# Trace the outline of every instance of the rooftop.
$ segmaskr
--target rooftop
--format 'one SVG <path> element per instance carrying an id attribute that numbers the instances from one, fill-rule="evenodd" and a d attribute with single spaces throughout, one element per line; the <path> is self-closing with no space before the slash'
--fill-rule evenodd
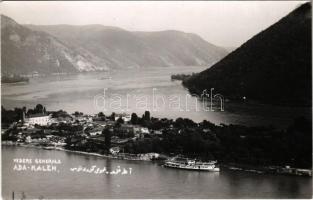
<path id="1" fill-rule="evenodd" d="M 38 113 L 34 114 L 30 114 L 26 117 L 28 118 L 32 118 L 41 117 L 45 117 L 49 116 L 49 115 L 41 113 Z"/>

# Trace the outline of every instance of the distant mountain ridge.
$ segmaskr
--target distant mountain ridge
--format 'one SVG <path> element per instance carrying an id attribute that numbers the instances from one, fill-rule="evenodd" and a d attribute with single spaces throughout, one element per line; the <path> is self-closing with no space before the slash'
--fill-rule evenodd
<path id="1" fill-rule="evenodd" d="M 164 66 L 195 65 L 210 66 L 229 53 L 224 49 L 211 44 L 194 34 L 186 33 L 178 31 L 141 32 L 132 32 L 116 27 L 109 27 L 101 25 L 86 25 L 82 26 L 64 25 L 51 25 L 47 26 L 27 25 L 28 28 L 39 31 L 47 32 L 71 46 L 84 48 L 95 55 L 106 60 L 109 65 L 122 68 L 125 67 Z"/>
<path id="2" fill-rule="evenodd" d="M 226 98 L 235 99 L 240 99 L 245 98 L 273 104 L 281 104 L 312 105 L 312 61 L 312 51 L 311 46 L 312 42 L 311 17 L 311 3 L 305 3 L 273 25 L 253 37 L 241 46 L 210 68 L 183 81 L 183 84 L 193 93 L 199 94 L 205 89 L 215 88 L 215 90 L 223 94 Z"/>
<path id="3" fill-rule="evenodd" d="M 1 14 L 1 20 L 2 24 L 1 29 L 2 69 L 2 73 L 7 74 L 27 74 L 35 72 L 46 74 L 55 73 L 59 73 L 107 70 L 121 68 L 135 68 L 157 66 L 163 67 L 170 66 L 210 66 L 218 61 L 228 53 L 225 49 L 211 44 L 194 34 L 175 31 L 149 32 L 130 32 L 117 27 L 109 27 L 101 25 L 86 25 L 82 26 L 62 25 L 41 26 L 31 25 L 20 25 L 12 19 Z"/>
<path id="4" fill-rule="evenodd" d="M 87 71 L 104 70 L 109 69 L 105 66 L 101 65 L 101 61 L 91 55 L 82 51 L 75 51 L 58 39 L 46 33 L 29 29 L 17 23 L 12 19 L 1 14 L 1 47 L 2 51 L 1 70 L 2 74 L 28 74 L 33 72 L 44 73 L 55 73 L 74 72 Z"/>

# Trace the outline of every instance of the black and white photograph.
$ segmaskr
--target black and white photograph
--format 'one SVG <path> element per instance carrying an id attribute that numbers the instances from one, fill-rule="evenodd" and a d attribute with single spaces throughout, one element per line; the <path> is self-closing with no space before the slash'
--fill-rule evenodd
<path id="1" fill-rule="evenodd" d="M 311 1 L 1 1 L 0 5 L 1 19 L 1 198 L 6 200 L 47 199 L 312 199 L 312 16 Z"/>

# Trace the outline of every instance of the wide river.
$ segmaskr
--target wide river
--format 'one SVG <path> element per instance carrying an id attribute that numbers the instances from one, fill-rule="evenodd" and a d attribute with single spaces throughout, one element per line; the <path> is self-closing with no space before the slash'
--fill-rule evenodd
<path id="1" fill-rule="evenodd" d="M 36 104 L 41 103 L 49 110 L 57 110 L 62 109 L 71 113 L 75 111 L 80 111 L 85 113 L 94 114 L 102 111 L 106 114 L 111 114 L 112 110 L 118 113 L 124 112 L 129 113 L 135 112 L 140 115 L 146 110 L 150 111 L 154 117 L 163 117 L 175 119 L 179 117 L 185 117 L 193 120 L 199 122 L 205 119 L 217 124 L 223 123 L 226 124 L 261 125 L 273 125 L 277 127 L 285 127 L 289 125 L 294 118 L 301 116 L 311 117 L 311 108 L 303 107 L 285 107 L 265 105 L 255 105 L 240 103 L 224 102 L 224 111 L 221 111 L 220 106 L 217 104 L 213 111 L 209 109 L 211 105 L 208 103 L 204 104 L 195 97 L 191 96 L 179 81 L 171 81 L 170 75 L 180 73 L 190 74 L 193 72 L 199 72 L 205 69 L 204 67 L 170 67 L 164 68 L 153 67 L 146 69 L 132 69 L 118 70 L 108 73 L 102 72 L 60 76 L 53 76 L 36 78 L 32 78 L 29 83 L 25 84 L 21 83 L 17 84 L 1 84 L 2 96 L 2 105 L 6 108 L 22 107 L 33 108 Z M 220 92 L 213 90 L 213 95 Z"/>
<path id="2" fill-rule="evenodd" d="M 263 175 L 222 169 L 220 173 L 212 172 L 202 172 L 171 169 L 162 167 L 160 164 L 146 161 L 134 161 L 118 160 L 89 155 L 53 150 L 48 150 L 26 147 L 2 146 L 2 196 L 6 199 L 12 199 L 12 193 L 14 192 L 15 199 L 21 199 L 23 191 L 26 198 L 51 198 L 55 199 L 102 198 L 312 198 L 312 179 L 307 177 L 299 177 L 275 175 Z M 55 164 L 57 171 L 52 172 L 34 171 L 20 171 L 14 170 L 14 159 L 23 158 L 32 159 L 32 164 L 37 166 L 34 159 L 59 159 L 62 164 Z M 118 168 L 129 170 L 131 167 L 131 173 L 125 174 L 100 174 L 80 172 L 74 172 L 69 169 L 80 166 L 90 168 L 93 166 L 103 169 L 105 166 L 108 171 L 112 171 Z"/>

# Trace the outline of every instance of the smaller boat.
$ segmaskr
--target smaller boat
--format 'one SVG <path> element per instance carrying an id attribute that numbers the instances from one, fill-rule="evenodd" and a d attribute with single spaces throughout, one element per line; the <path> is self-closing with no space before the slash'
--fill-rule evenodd
<path id="1" fill-rule="evenodd" d="M 204 171 L 215 172 L 219 172 L 220 170 L 220 168 L 216 166 L 217 161 L 213 161 L 207 162 L 196 161 L 195 159 L 181 158 L 180 158 L 175 157 L 165 162 L 164 167 L 175 168 L 180 169 L 191 170 Z"/>
<path id="2" fill-rule="evenodd" d="M 53 146 L 48 146 L 43 148 L 46 150 L 55 150 L 55 147 Z"/>
<path id="3" fill-rule="evenodd" d="M 107 79 L 111 80 L 113 78 L 109 76 L 110 77 L 100 77 L 99 80 L 107 80 Z"/>

